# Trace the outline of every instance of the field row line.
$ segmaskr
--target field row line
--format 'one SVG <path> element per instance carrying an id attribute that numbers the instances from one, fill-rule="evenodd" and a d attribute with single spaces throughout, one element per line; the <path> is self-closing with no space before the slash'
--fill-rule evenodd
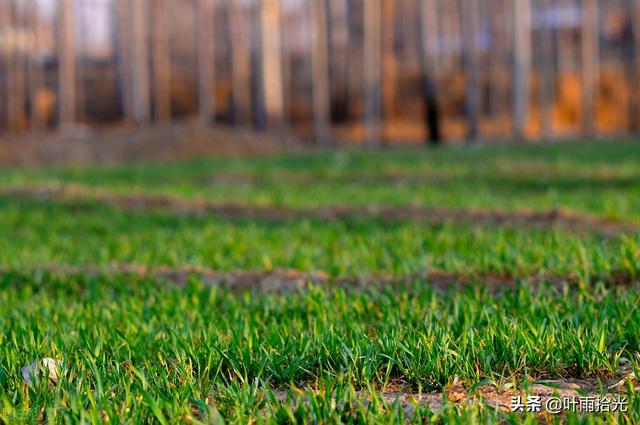
<path id="1" fill-rule="evenodd" d="M 271 270 L 243 270 L 221 271 L 195 266 L 174 267 L 165 265 L 151 266 L 129 263 L 114 263 L 102 266 L 90 265 L 50 264 L 21 267 L 0 267 L 0 275 L 28 275 L 36 273 L 101 276 L 124 274 L 156 279 L 169 282 L 179 287 L 186 286 L 192 276 L 206 286 L 227 288 L 234 292 L 251 291 L 262 293 L 277 293 L 293 291 L 307 288 L 309 284 L 322 285 L 336 288 L 359 289 L 381 289 L 406 286 L 417 283 L 424 283 L 439 289 L 458 289 L 478 285 L 483 285 L 492 290 L 498 291 L 516 287 L 520 284 L 527 284 L 536 287 L 548 285 L 560 288 L 566 284 L 577 287 L 599 282 L 609 287 L 640 285 L 640 277 L 628 271 L 617 270 L 604 274 L 600 274 L 584 277 L 572 273 L 564 275 L 545 273 L 523 275 L 495 272 L 461 273 L 445 271 L 433 268 L 429 270 L 398 275 L 331 276 L 323 271 L 305 272 L 293 269 L 278 268 Z"/>
<path id="2" fill-rule="evenodd" d="M 542 417 L 546 414 L 565 414 L 569 411 L 588 413 L 590 409 L 613 407 L 609 412 L 628 410 L 627 390 L 626 385 L 629 381 L 634 391 L 639 390 L 632 366 L 627 361 L 613 374 L 605 378 L 578 379 L 574 378 L 549 379 L 534 381 L 529 379 L 527 390 L 517 389 L 511 385 L 498 386 L 495 382 L 470 387 L 458 379 L 440 391 L 417 392 L 412 388 L 400 382 L 391 382 L 374 394 L 369 390 L 356 391 L 356 398 L 364 405 L 368 404 L 374 396 L 382 399 L 386 404 L 391 405 L 397 402 L 408 417 L 413 417 L 416 407 L 428 407 L 431 412 L 441 411 L 448 404 L 467 407 L 475 405 L 483 405 L 504 413 L 519 412 L 533 412 Z M 293 401 L 298 401 L 310 392 L 317 393 L 311 388 L 296 388 L 292 390 L 268 390 L 279 403 L 291 402 L 291 393 L 297 394 Z M 563 408 L 558 408 L 558 399 L 566 404 Z"/>
<path id="3" fill-rule="evenodd" d="M 264 206 L 234 203 L 217 203 L 204 199 L 188 199 L 176 196 L 139 193 L 124 193 L 77 184 L 43 184 L 0 188 L 0 198 L 39 200 L 50 200 L 69 203 L 88 202 L 98 202 L 124 210 L 169 211 L 176 213 L 201 215 L 209 214 L 228 219 L 253 219 L 279 222 L 288 220 L 308 219 L 324 221 L 368 219 L 380 219 L 387 222 L 404 221 L 419 221 L 431 224 L 454 223 L 512 228 L 522 227 L 538 229 L 553 229 L 583 233 L 595 233 L 610 237 L 626 234 L 637 234 L 640 229 L 634 224 L 571 211 L 559 208 L 538 211 L 520 210 L 458 209 L 431 206 L 407 205 L 348 206 L 342 205 L 311 207 Z"/>

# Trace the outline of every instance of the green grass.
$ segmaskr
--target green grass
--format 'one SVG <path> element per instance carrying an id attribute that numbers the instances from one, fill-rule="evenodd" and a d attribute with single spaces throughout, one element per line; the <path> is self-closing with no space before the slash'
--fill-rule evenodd
<path id="1" fill-rule="evenodd" d="M 607 273 L 613 270 L 624 270 L 636 275 L 639 271 L 640 238 L 637 234 L 609 238 L 596 235 L 520 229 L 480 228 L 462 224 L 427 225 L 416 222 L 400 222 L 387 224 L 375 219 L 367 219 L 324 222 L 303 219 L 276 223 L 245 219 L 225 220 L 210 216 L 202 217 L 156 212 L 124 212 L 96 204 L 68 206 L 51 202 L 0 201 L 0 264 L 16 266 L 31 266 L 44 263 L 85 264 L 129 263 L 178 266 L 182 265 L 201 266 L 219 270 L 293 268 L 308 271 L 323 271 L 335 276 L 377 273 L 400 275 L 435 267 L 448 271 L 467 272 L 490 271 L 530 274 L 541 272 L 556 274 L 578 272 L 586 275 Z"/>
<path id="2" fill-rule="evenodd" d="M 362 218 L 327 221 L 295 219 L 278 222 L 146 211 L 125 211 L 93 201 L 69 203 L 0 198 L 0 332 L 0 423 L 153 422 L 402 423 L 406 421 L 454 423 L 493 422 L 534 423 L 535 416 L 500 413 L 485 405 L 448 404 L 434 412 L 418 404 L 410 417 L 398 402 L 382 398 L 385 384 L 402 382 L 413 392 L 442 391 L 458 381 L 470 392 L 479 384 L 526 389 L 531 380 L 551 378 L 605 379 L 616 374 L 622 356 L 637 365 L 640 348 L 640 316 L 637 285 L 611 286 L 591 277 L 622 271 L 638 278 L 640 271 L 640 234 L 606 237 L 593 233 L 452 224 L 430 225 L 414 221 L 387 222 Z M 628 143 L 423 150 L 302 154 L 244 160 L 202 160 L 180 164 L 9 170 L 0 171 L 0 187 L 58 181 L 124 192 L 129 190 L 261 205 L 419 204 L 468 208 L 565 208 L 596 215 L 638 222 L 640 209 L 640 145 Z M 303 271 L 326 271 L 330 276 L 401 275 L 434 267 L 453 273 L 505 272 L 523 277 L 515 287 L 489 287 L 482 282 L 464 289 L 435 290 L 425 279 L 392 288 L 352 290 L 319 285 L 283 294 L 236 293 L 206 286 L 194 275 L 185 288 L 160 278 L 118 274 L 48 272 L 36 269 L 45 264 L 104 266 L 115 262 L 148 265 L 201 266 L 217 270 L 293 268 Z M 20 376 L 20 368 L 44 356 L 64 359 L 69 372 L 54 386 L 43 380 L 29 387 Z M 569 415 L 563 419 L 575 423 L 640 422 L 640 396 L 629 390 L 629 412 L 615 416 Z M 582 285 L 530 285 L 525 276 L 543 274 L 584 276 Z M 244 179 L 237 186 L 228 176 Z"/>
<path id="3" fill-rule="evenodd" d="M 0 324 L 6 331 L 0 338 L 3 360 L 3 405 L 14 406 L 35 420 L 42 419 L 42 406 L 58 408 L 50 413 L 58 419 L 97 415 L 116 418 L 128 409 L 139 419 L 161 416 L 175 418 L 189 414 L 191 404 L 203 407 L 212 396 L 217 409 L 226 417 L 251 412 L 253 400 L 240 397 L 255 385 L 255 391 L 336 385 L 335 391 L 379 387 L 399 378 L 415 389 L 436 390 L 458 378 L 471 386 L 488 378 L 500 385 L 511 382 L 521 386 L 524 376 L 603 376 L 615 372 L 620 355 L 631 359 L 639 347 L 640 313 L 636 311 L 626 327 L 621 324 L 636 300 L 626 290 L 596 286 L 587 291 L 545 288 L 536 291 L 526 286 L 494 295 L 481 285 L 464 291 L 436 292 L 422 281 L 397 290 L 371 290 L 355 292 L 314 287 L 307 292 L 257 297 L 232 295 L 225 291 L 203 287 L 195 278 L 186 288 L 178 289 L 164 283 L 129 276 L 95 277 L 48 274 L 35 275 L 16 272 L 5 277 L 0 287 Z M 69 366 L 68 377 L 49 392 L 44 382 L 36 388 L 26 387 L 18 373 L 19 367 L 45 355 L 64 358 Z M 286 408 L 274 402 L 263 401 L 266 409 Z"/>
<path id="4" fill-rule="evenodd" d="M 421 150 L 321 153 L 291 155 L 247 160 L 216 160 L 206 159 L 179 164 L 102 167 L 83 167 L 0 171 L 0 185 L 13 185 L 49 182 L 76 183 L 123 192 L 132 190 L 189 197 L 200 197 L 219 202 L 240 202 L 265 205 L 312 206 L 335 204 L 417 204 L 456 207 L 541 209 L 560 206 L 570 209 L 614 218 L 640 221 L 640 143 L 600 143 L 531 147 L 471 147 L 434 150 Z M 407 180 L 379 177 L 399 174 L 414 177 Z M 245 179 L 219 178 L 230 175 L 234 177 L 240 174 Z"/>

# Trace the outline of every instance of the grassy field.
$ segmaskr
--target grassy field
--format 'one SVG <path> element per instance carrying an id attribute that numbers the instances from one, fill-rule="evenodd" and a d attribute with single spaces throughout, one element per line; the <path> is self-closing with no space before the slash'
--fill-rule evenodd
<path id="1" fill-rule="evenodd" d="M 250 159 L 204 159 L 187 163 L 0 170 L 0 423 L 43 422 L 280 423 L 529 422 L 562 420 L 577 423 L 640 422 L 640 397 L 636 391 L 640 348 L 640 206 L 640 144 L 616 143 L 423 150 L 309 153 Z M 508 412 L 511 396 L 537 394 L 543 386 L 559 397 L 568 383 L 578 386 L 573 395 L 625 397 L 627 411 L 607 414 Z M 207 272 L 254 272 L 274 279 L 286 273 L 318 273 L 325 280 L 294 288 L 276 285 L 267 292 L 208 283 Z M 446 209 L 439 220 L 358 215 L 359 208 L 375 205 L 395 209 L 420 206 Z M 58 380 L 37 379 L 29 386 L 20 374 L 22 366 L 47 357 L 65 361 Z M 278 217 L 205 213 L 195 207 L 204 203 L 242 209 L 276 207 Z M 128 205 L 108 200 L 123 196 L 162 196 L 195 208 L 176 210 L 128 200 Z M 569 214 L 582 222 L 579 232 L 551 218 L 531 224 L 526 214 L 551 211 Z M 488 220 L 475 222 L 459 211 L 480 211 L 526 217 L 514 224 Z M 316 208 L 350 208 L 348 216 L 318 217 L 308 212 Z M 38 187 L 74 187 L 74 199 L 38 192 Z M 450 285 L 435 285 L 432 271 L 446 276 Z M 359 286 L 339 284 L 347 280 L 359 280 Z M 111 198 L 92 197 L 92 193 L 107 193 Z"/>

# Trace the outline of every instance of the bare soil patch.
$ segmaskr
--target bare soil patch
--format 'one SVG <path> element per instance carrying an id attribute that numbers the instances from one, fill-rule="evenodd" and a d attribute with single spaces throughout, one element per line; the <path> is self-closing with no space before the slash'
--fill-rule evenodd
<path id="1" fill-rule="evenodd" d="M 610 287 L 640 285 L 640 277 L 625 271 L 614 271 L 605 275 L 594 275 L 584 279 L 575 274 L 559 275 L 546 274 L 524 275 L 514 275 L 493 272 L 465 273 L 448 272 L 435 269 L 395 276 L 391 275 L 332 276 L 322 271 L 305 272 L 293 269 L 253 270 L 218 271 L 202 267 L 151 266 L 135 264 L 112 264 L 104 266 L 86 265 L 48 264 L 18 269 L 0 268 L 0 274 L 43 272 L 76 275 L 99 275 L 128 274 L 162 280 L 180 287 L 186 285 L 191 277 L 195 277 L 205 285 L 227 288 L 234 292 L 253 291 L 261 293 L 280 293 L 306 289 L 311 284 L 360 290 L 378 288 L 378 289 L 400 287 L 417 283 L 423 283 L 444 290 L 483 285 L 492 290 L 499 291 L 516 287 L 523 282 L 533 287 L 548 285 L 560 288 L 564 284 L 577 287 L 591 283 L 600 282 Z"/>
<path id="2" fill-rule="evenodd" d="M 493 385 L 484 385 L 471 390 L 462 382 L 457 381 L 445 387 L 443 391 L 429 391 L 419 392 L 400 381 L 395 381 L 378 390 L 375 394 L 389 404 L 398 403 L 408 417 L 413 417 L 416 407 L 427 407 L 433 412 L 438 412 L 449 402 L 456 406 L 467 407 L 474 404 L 483 404 L 505 413 L 512 412 L 514 398 L 526 403 L 527 397 L 539 397 L 540 409 L 539 416 L 561 414 L 567 414 L 568 410 L 554 411 L 546 410 L 553 405 L 546 403 L 551 399 L 567 399 L 576 402 L 570 408 L 576 412 L 581 412 L 587 407 L 587 403 L 580 405 L 580 399 L 591 398 L 594 403 L 606 399 L 613 404 L 617 401 L 626 400 L 627 386 L 629 381 L 634 391 L 639 391 L 638 382 L 628 361 L 622 365 L 614 375 L 603 378 L 577 379 L 573 378 L 561 378 L 530 381 L 527 389 L 516 389 L 509 385 L 504 385 L 500 388 Z M 312 388 L 295 388 L 289 391 L 277 390 L 271 391 L 279 402 L 307 403 L 308 401 L 295 396 L 313 390 Z M 357 391 L 357 397 L 364 406 L 370 403 L 373 395 L 370 391 Z"/>
<path id="3" fill-rule="evenodd" d="M 221 127 L 204 127 L 194 120 L 170 125 L 139 128 L 123 126 L 97 129 L 93 127 L 79 125 L 52 133 L 31 133 L 0 136 L 0 166 L 23 166 L 81 164 L 111 164 L 145 162 L 159 162 L 194 159 L 209 156 L 238 157 L 268 154 L 288 150 L 301 150 L 301 143 L 292 137 L 274 137 Z"/>
<path id="4" fill-rule="evenodd" d="M 539 211 L 515 210 L 454 209 L 450 208 L 411 205 L 351 206 L 339 205 L 323 207 L 305 208 L 216 203 L 203 199 L 188 199 L 166 195 L 153 195 L 141 193 L 120 193 L 74 184 L 63 185 L 57 184 L 0 188 L 0 197 L 24 199 L 51 200 L 66 202 L 99 201 L 117 208 L 132 210 L 163 210 L 185 214 L 210 214 L 229 219 L 253 219 L 279 222 L 300 219 L 310 219 L 324 221 L 360 219 L 380 219 L 389 222 L 413 220 L 432 224 L 457 223 L 485 226 L 506 227 L 523 227 L 539 229 L 554 229 L 584 233 L 597 233 L 606 236 L 616 236 L 621 234 L 636 233 L 640 230 L 633 224 L 570 211 L 560 208 Z"/>

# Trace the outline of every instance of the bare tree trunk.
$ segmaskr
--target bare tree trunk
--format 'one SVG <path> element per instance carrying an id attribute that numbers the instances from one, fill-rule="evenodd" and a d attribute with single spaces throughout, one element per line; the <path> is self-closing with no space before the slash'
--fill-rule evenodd
<path id="1" fill-rule="evenodd" d="M 572 28 L 569 29 L 558 26 L 556 31 L 557 55 L 556 53 L 557 67 L 557 72 L 561 77 L 569 73 L 573 73 L 576 67 L 575 60 L 575 44 L 573 30 Z M 562 7 L 569 7 L 576 4 L 576 0 L 555 0 L 556 4 Z"/>
<path id="2" fill-rule="evenodd" d="M 586 136 L 593 136 L 595 132 L 597 116 L 595 111 L 599 70 L 599 8 L 597 0 L 582 0 L 582 38 L 581 42 L 582 60 L 582 102 L 583 106 L 582 123 L 583 134 Z"/>
<path id="3" fill-rule="evenodd" d="M 87 35 L 88 31 L 85 16 L 85 9 L 87 6 L 85 2 L 79 2 L 74 0 L 75 16 L 79 18 L 74 23 L 77 29 L 75 33 L 80 35 L 76 37 L 75 51 L 76 83 L 75 93 L 76 115 L 75 120 L 81 122 L 85 120 L 86 116 L 87 97 L 86 88 L 86 66 L 85 66 L 87 46 Z"/>
<path id="4" fill-rule="evenodd" d="M 546 139 L 553 137 L 553 128 L 552 109 L 554 102 L 555 75 L 554 68 L 553 29 L 546 18 L 541 24 L 540 30 L 540 48 L 541 56 L 540 60 L 539 85 L 540 124 L 542 137 Z M 548 11 L 553 5 L 553 0 L 541 0 L 541 4 L 543 12 Z M 544 13 L 545 18 L 548 16 Z"/>
<path id="5" fill-rule="evenodd" d="M 131 71 L 132 88 L 133 118 L 136 123 L 141 124 L 145 124 L 149 122 L 150 116 L 150 88 L 149 65 L 149 56 L 147 22 L 145 13 L 148 4 L 146 0 L 130 0 L 129 4 L 129 8 L 131 28 L 131 39 L 130 44 L 132 73 Z"/>
<path id="6" fill-rule="evenodd" d="M 76 119 L 76 48 L 74 20 L 74 13 L 73 0 L 58 0 L 59 25 L 58 58 L 59 62 L 58 77 L 59 101 L 59 124 L 62 126 L 73 124 Z"/>
<path id="7" fill-rule="evenodd" d="M 467 122 L 467 135 L 468 141 L 475 141 L 479 135 L 479 121 L 480 99 L 479 76 L 479 53 L 477 47 L 476 37 L 479 35 L 479 12 L 477 0 L 471 1 L 462 0 L 460 4 L 460 9 L 462 26 L 463 48 L 463 65 L 466 75 L 465 113 Z"/>
<path id="8" fill-rule="evenodd" d="M 284 12 L 289 10 L 291 0 L 281 0 L 280 14 L 281 34 L 281 51 L 282 63 L 281 61 L 283 108 L 283 126 L 290 125 L 291 102 L 292 92 L 291 48 L 292 43 L 290 38 L 292 33 L 291 28 L 291 17 Z"/>
<path id="9" fill-rule="evenodd" d="M 7 125 L 9 130 L 17 130 L 19 126 L 17 114 L 18 107 L 16 97 L 16 81 L 17 43 L 14 30 L 15 24 L 15 9 L 16 5 L 13 1 L 5 5 L 5 9 L 0 17 L 3 21 L 3 26 L 5 27 L 7 36 L 5 41 L 4 62 L 6 74 L 6 97 L 7 119 Z"/>
<path id="10" fill-rule="evenodd" d="M 311 26 L 313 30 L 312 45 L 312 55 L 313 105 L 314 128 L 316 143 L 326 146 L 329 142 L 330 132 L 329 128 L 330 98 L 329 64 L 328 51 L 328 13 L 326 0 L 309 0 Z"/>
<path id="11" fill-rule="evenodd" d="M 382 116 L 388 121 L 394 118 L 396 102 L 397 74 L 397 62 L 395 44 L 395 37 L 397 16 L 396 11 L 397 6 L 393 0 L 383 0 L 383 16 L 384 24 L 382 29 L 383 33 L 383 55 L 382 72 L 383 76 L 382 81 L 382 97 L 383 107 Z M 385 141 L 388 136 L 384 135 Z"/>
<path id="12" fill-rule="evenodd" d="M 171 96 L 170 92 L 171 78 L 171 66 L 168 25 L 169 25 L 168 0 L 153 0 L 153 58 L 152 62 L 153 70 L 153 95 L 154 117 L 157 122 L 166 123 L 171 120 Z"/>
<path id="13" fill-rule="evenodd" d="M 462 39 L 463 29 L 461 26 L 460 13 L 460 2 L 452 0 L 446 1 L 446 0 L 442 3 L 443 8 L 441 16 L 442 28 L 446 30 L 446 36 L 449 40 Z M 456 73 L 459 72 L 462 65 L 462 55 L 458 53 L 451 42 L 450 48 L 446 57 L 447 61 L 446 62 L 450 72 Z"/>
<path id="14" fill-rule="evenodd" d="M 232 92 L 233 114 L 233 121 L 235 125 L 249 124 L 251 117 L 251 96 L 250 83 L 251 75 L 250 54 L 246 29 L 245 10 L 239 7 L 236 1 L 232 0 L 227 0 L 227 10 L 229 14 L 229 18 L 231 31 L 230 37 L 231 41 L 232 61 Z"/>
<path id="15" fill-rule="evenodd" d="M 488 107 L 488 114 L 491 120 L 495 119 L 498 112 L 500 93 L 498 81 L 498 73 L 501 68 L 501 56 L 499 32 L 500 29 L 498 24 L 499 20 L 495 5 L 495 0 L 487 0 L 488 4 L 489 16 L 488 31 L 490 38 L 490 45 L 487 60 L 488 82 L 489 86 L 487 103 Z"/>
<path id="16" fill-rule="evenodd" d="M 514 0 L 514 17 L 513 21 L 514 41 L 513 91 L 514 125 L 515 137 L 520 140 L 526 139 L 526 127 L 529 114 L 530 94 L 531 56 L 532 49 L 531 42 L 531 7 L 530 0 Z"/>
<path id="17" fill-rule="evenodd" d="M 115 19 L 116 29 L 115 33 L 116 43 L 116 56 L 118 72 L 119 88 L 119 96 L 123 114 L 126 120 L 133 120 L 133 105 L 132 82 L 130 77 L 132 73 L 131 55 L 130 50 L 131 30 L 129 9 L 128 5 L 130 0 L 115 0 Z"/>
<path id="18" fill-rule="evenodd" d="M 347 89 L 347 115 L 344 121 L 349 122 L 353 115 L 361 114 L 361 110 L 358 107 L 363 97 L 362 67 L 364 67 L 363 54 L 363 45 L 362 41 L 363 33 L 362 23 L 358 11 L 358 0 L 345 0 L 347 5 L 347 21 L 349 38 L 348 38 Z"/>
<path id="19" fill-rule="evenodd" d="M 331 62 L 330 72 L 331 94 L 330 92 L 331 106 L 331 118 L 334 122 L 343 123 L 347 121 L 349 114 L 349 71 L 350 55 L 349 48 L 350 44 L 349 25 L 349 0 L 330 0 L 330 25 L 331 29 L 330 34 L 330 54 L 329 58 Z"/>
<path id="20" fill-rule="evenodd" d="M 438 55 L 437 51 L 434 52 L 432 48 L 437 40 L 438 32 L 435 27 L 437 20 L 437 3 L 433 0 L 424 0 L 419 2 L 419 10 L 420 16 L 418 29 L 419 39 L 419 54 L 421 66 L 421 81 L 424 122 L 427 132 L 427 142 L 437 146 L 441 141 L 440 118 L 440 110 L 438 104 L 435 86 L 434 65 L 440 61 L 432 59 Z"/>
<path id="21" fill-rule="evenodd" d="M 265 129 L 267 125 L 267 117 L 265 101 L 264 81 L 262 57 L 262 53 L 261 4 L 261 0 L 250 0 L 250 22 L 249 26 L 250 34 L 250 57 L 251 75 L 250 85 L 251 91 L 252 121 L 254 129 L 261 131 Z"/>
<path id="22" fill-rule="evenodd" d="M 30 0 L 29 5 L 30 12 L 29 16 L 30 30 L 33 35 L 31 42 L 29 56 L 29 86 L 31 126 L 34 130 L 40 130 L 44 129 L 46 119 L 43 111 L 39 106 L 39 96 L 44 87 L 44 72 L 42 60 L 40 53 L 40 43 L 42 39 L 38 2 L 35 0 Z"/>
<path id="23" fill-rule="evenodd" d="M 28 52 L 25 48 L 26 46 L 17 39 L 16 48 L 14 80 L 15 98 L 15 115 L 16 125 L 18 130 L 26 130 L 28 123 L 26 105 L 26 89 L 25 78 L 27 67 L 27 58 Z M 25 23 L 26 12 L 24 3 L 18 2 L 15 6 L 15 21 L 17 28 L 24 30 L 26 21 Z"/>
<path id="24" fill-rule="evenodd" d="M 491 36 L 491 42 L 489 54 L 489 73 L 490 87 L 488 103 L 489 109 L 489 113 L 493 119 L 499 121 L 504 114 L 508 113 L 511 103 L 507 94 L 507 87 L 511 78 L 510 71 L 512 65 L 509 41 L 510 29 L 505 25 L 512 20 L 512 14 L 504 9 L 504 5 L 503 0 L 489 0 L 490 4 Z"/>
<path id="25" fill-rule="evenodd" d="M 13 125 L 12 120 L 11 104 L 12 102 L 11 96 L 12 78 L 12 38 L 10 38 L 11 20 L 11 6 L 9 2 L 5 2 L 0 7 L 0 28 L 4 36 L 4 42 L 0 47 L 2 47 L 2 70 L 4 73 L 4 86 L 2 92 L 4 95 L 4 109 L 7 129 L 11 130 Z"/>
<path id="26" fill-rule="evenodd" d="M 415 60 L 415 52 L 419 51 L 420 47 L 420 43 L 415 33 L 416 12 L 422 5 L 422 0 L 404 0 L 397 3 L 400 11 L 402 24 L 401 31 L 402 45 L 401 58 L 402 62 L 405 66 Z"/>
<path id="27" fill-rule="evenodd" d="M 640 133 L 640 0 L 630 0 L 630 26 L 632 34 L 632 47 L 630 50 L 631 55 L 628 59 L 629 63 L 629 84 L 631 93 L 630 98 L 630 129 L 635 133 Z"/>
<path id="28" fill-rule="evenodd" d="M 364 102 L 364 112 L 366 143 L 373 145 L 380 145 L 381 114 L 381 103 L 382 39 L 381 35 L 382 17 L 382 7 L 381 0 L 365 0 L 364 5 Z"/>
<path id="29" fill-rule="evenodd" d="M 421 29 L 420 40 L 421 50 L 425 53 L 428 60 L 435 79 L 435 75 L 439 72 L 441 64 L 440 59 L 440 55 L 438 43 L 440 27 L 439 26 L 439 0 L 420 0 L 420 21 Z"/>
<path id="30" fill-rule="evenodd" d="M 203 123 L 210 123 L 214 107 L 214 44 L 213 30 L 214 20 L 214 5 L 211 0 L 197 0 L 197 27 L 198 65 L 198 89 L 199 117 Z"/>
<path id="31" fill-rule="evenodd" d="M 284 110 L 282 68 L 281 41 L 280 4 L 280 0 L 262 0 L 261 8 L 262 50 L 262 61 L 264 96 L 264 100 L 268 126 L 282 129 L 284 122 Z"/>

